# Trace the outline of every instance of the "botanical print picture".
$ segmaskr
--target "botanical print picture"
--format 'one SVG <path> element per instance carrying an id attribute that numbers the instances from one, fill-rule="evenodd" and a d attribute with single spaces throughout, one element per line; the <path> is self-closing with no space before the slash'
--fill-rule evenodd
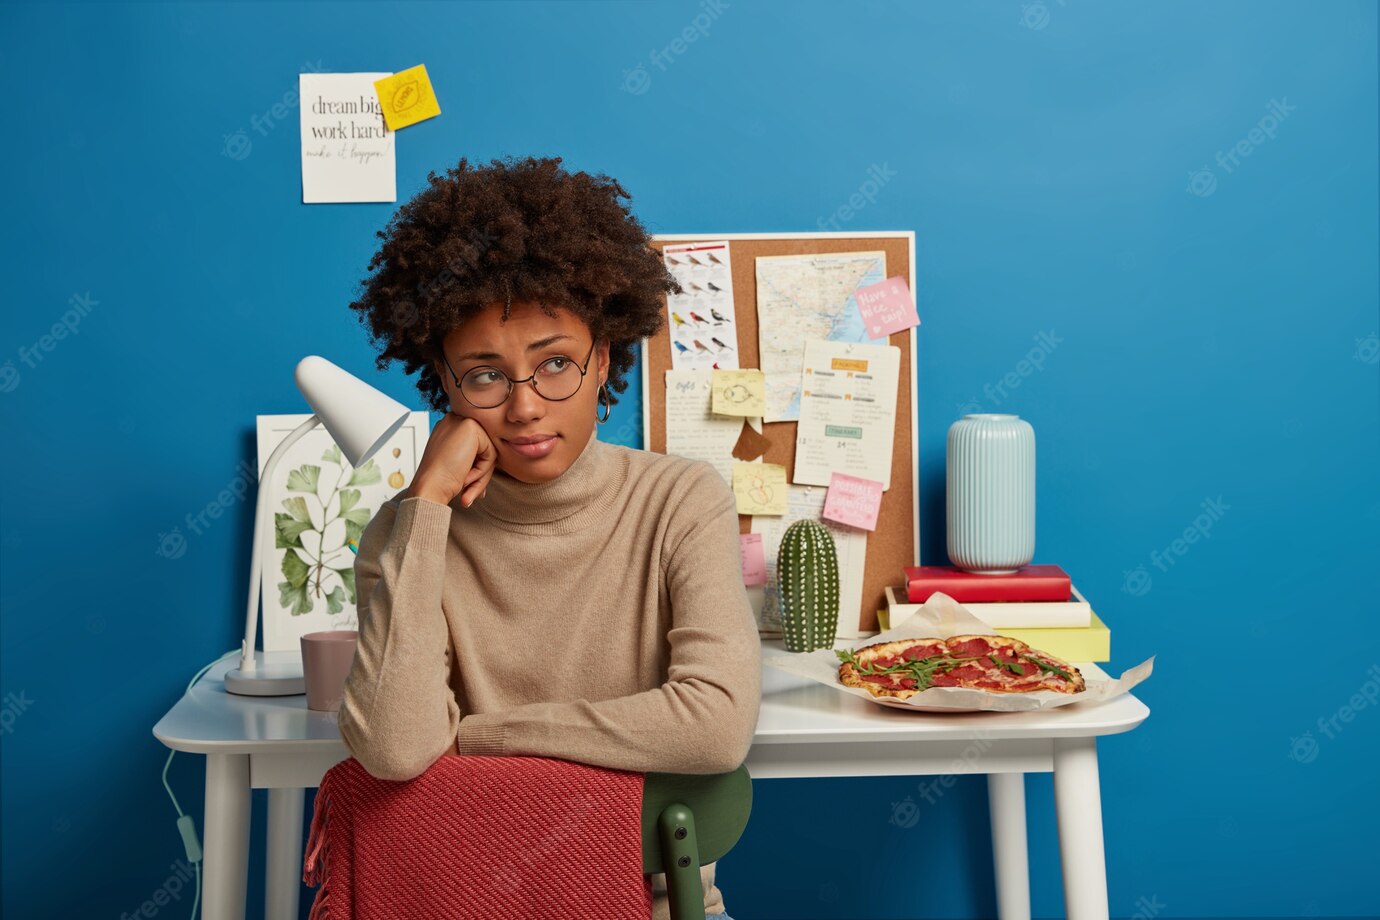
<path id="1" fill-rule="evenodd" d="M 358 628 L 354 560 L 360 536 L 382 503 L 411 484 L 429 435 L 429 415 L 417 410 L 381 449 L 357 468 L 351 466 L 325 428 L 318 426 L 296 442 L 278 462 L 271 482 L 262 482 L 264 464 L 275 448 L 296 428 L 312 416 L 303 414 L 257 416 L 257 445 L 261 487 L 270 491 L 267 505 L 273 516 L 265 525 L 260 552 L 262 563 L 263 645 L 264 651 L 298 651 L 300 635 L 316 631 Z"/>

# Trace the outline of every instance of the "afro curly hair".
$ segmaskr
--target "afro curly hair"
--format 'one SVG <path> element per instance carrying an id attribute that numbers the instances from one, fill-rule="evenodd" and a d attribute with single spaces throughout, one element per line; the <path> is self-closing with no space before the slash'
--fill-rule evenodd
<path id="1" fill-rule="evenodd" d="M 505 157 L 475 167 L 464 158 L 443 177 L 429 171 L 427 187 L 402 206 L 376 235 L 384 241 L 370 262 L 359 299 L 351 303 L 380 353 L 375 363 L 380 371 L 400 360 L 408 374 L 421 371 L 416 387 L 435 411 L 448 412 L 448 400 L 433 361 L 441 359 L 440 343 L 453 329 L 486 307 L 503 303 L 506 322 L 513 300 L 538 302 L 549 316 L 560 306 L 582 319 L 596 337 L 610 342 L 609 401 L 625 390 L 639 339 L 656 333 L 664 323 L 664 295 L 682 290 L 652 246 L 646 229 L 620 200 L 631 198 L 618 182 L 605 175 L 565 171 L 561 158 Z"/>

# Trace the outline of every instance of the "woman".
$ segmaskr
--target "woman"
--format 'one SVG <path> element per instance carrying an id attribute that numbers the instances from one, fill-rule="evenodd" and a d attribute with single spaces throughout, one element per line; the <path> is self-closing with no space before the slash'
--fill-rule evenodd
<path id="1" fill-rule="evenodd" d="M 377 778 L 415 778 L 443 754 L 536 755 L 640 772 L 729 772 L 746 759 L 760 702 L 760 643 L 741 579 L 735 504 L 728 487 L 708 464 L 606 444 L 596 434 L 624 389 L 638 340 L 660 328 L 666 291 L 679 291 L 638 222 L 619 200 L 629 196 L 609 177 L 566 172 L 556 157 L 471 166 L 464 159 L 400 209 L 385 230 L 361 299 L 353 304 L 381 349 L 379 368 L 400 359 L 434 409 L 448 412 L 434 428 L 411 486 L 385 503 L 362 534 L 355 564 L 361 638 L 339 715 L 340 733 L 353 756 Z M 706 916 L 726 917 L 711 863 L 703 869 Z M 653 917 L 668 918 L 664 876 L 654 876 Z"/>

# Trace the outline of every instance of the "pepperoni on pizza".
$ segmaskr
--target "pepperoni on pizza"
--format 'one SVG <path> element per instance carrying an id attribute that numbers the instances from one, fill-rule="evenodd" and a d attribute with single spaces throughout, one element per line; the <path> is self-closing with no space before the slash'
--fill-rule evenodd
<path id="1" fill-rule="evenodd" d="M 1085 690 L 1085 682 L 1077 668 L 1048 653 L 1036 650 L 1019 640 L 1003 636 L 963 635 L 948 639 L 926 638 L 893 641 L 835 653 L 842 661 L 837 675 L 844 685 L 867 689 L 873 696 L 904 699 L 931 687 L 959 687 L 1005 693 L 1047 690 L 1072 694 Z"/>

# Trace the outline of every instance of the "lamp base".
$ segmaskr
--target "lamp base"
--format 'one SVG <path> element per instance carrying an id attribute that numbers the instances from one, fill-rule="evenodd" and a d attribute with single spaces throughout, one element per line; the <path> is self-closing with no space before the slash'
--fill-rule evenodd
<path id="1" fill-rule="evenodd" d="M 247 696 L 281 696 L 305 694 L 306 688 L 300 652 L 271 652 L 255 651 L 255 671 L 246 672 L 237 667 L 225 673 L 224 681 L 227 692 Z"/>

